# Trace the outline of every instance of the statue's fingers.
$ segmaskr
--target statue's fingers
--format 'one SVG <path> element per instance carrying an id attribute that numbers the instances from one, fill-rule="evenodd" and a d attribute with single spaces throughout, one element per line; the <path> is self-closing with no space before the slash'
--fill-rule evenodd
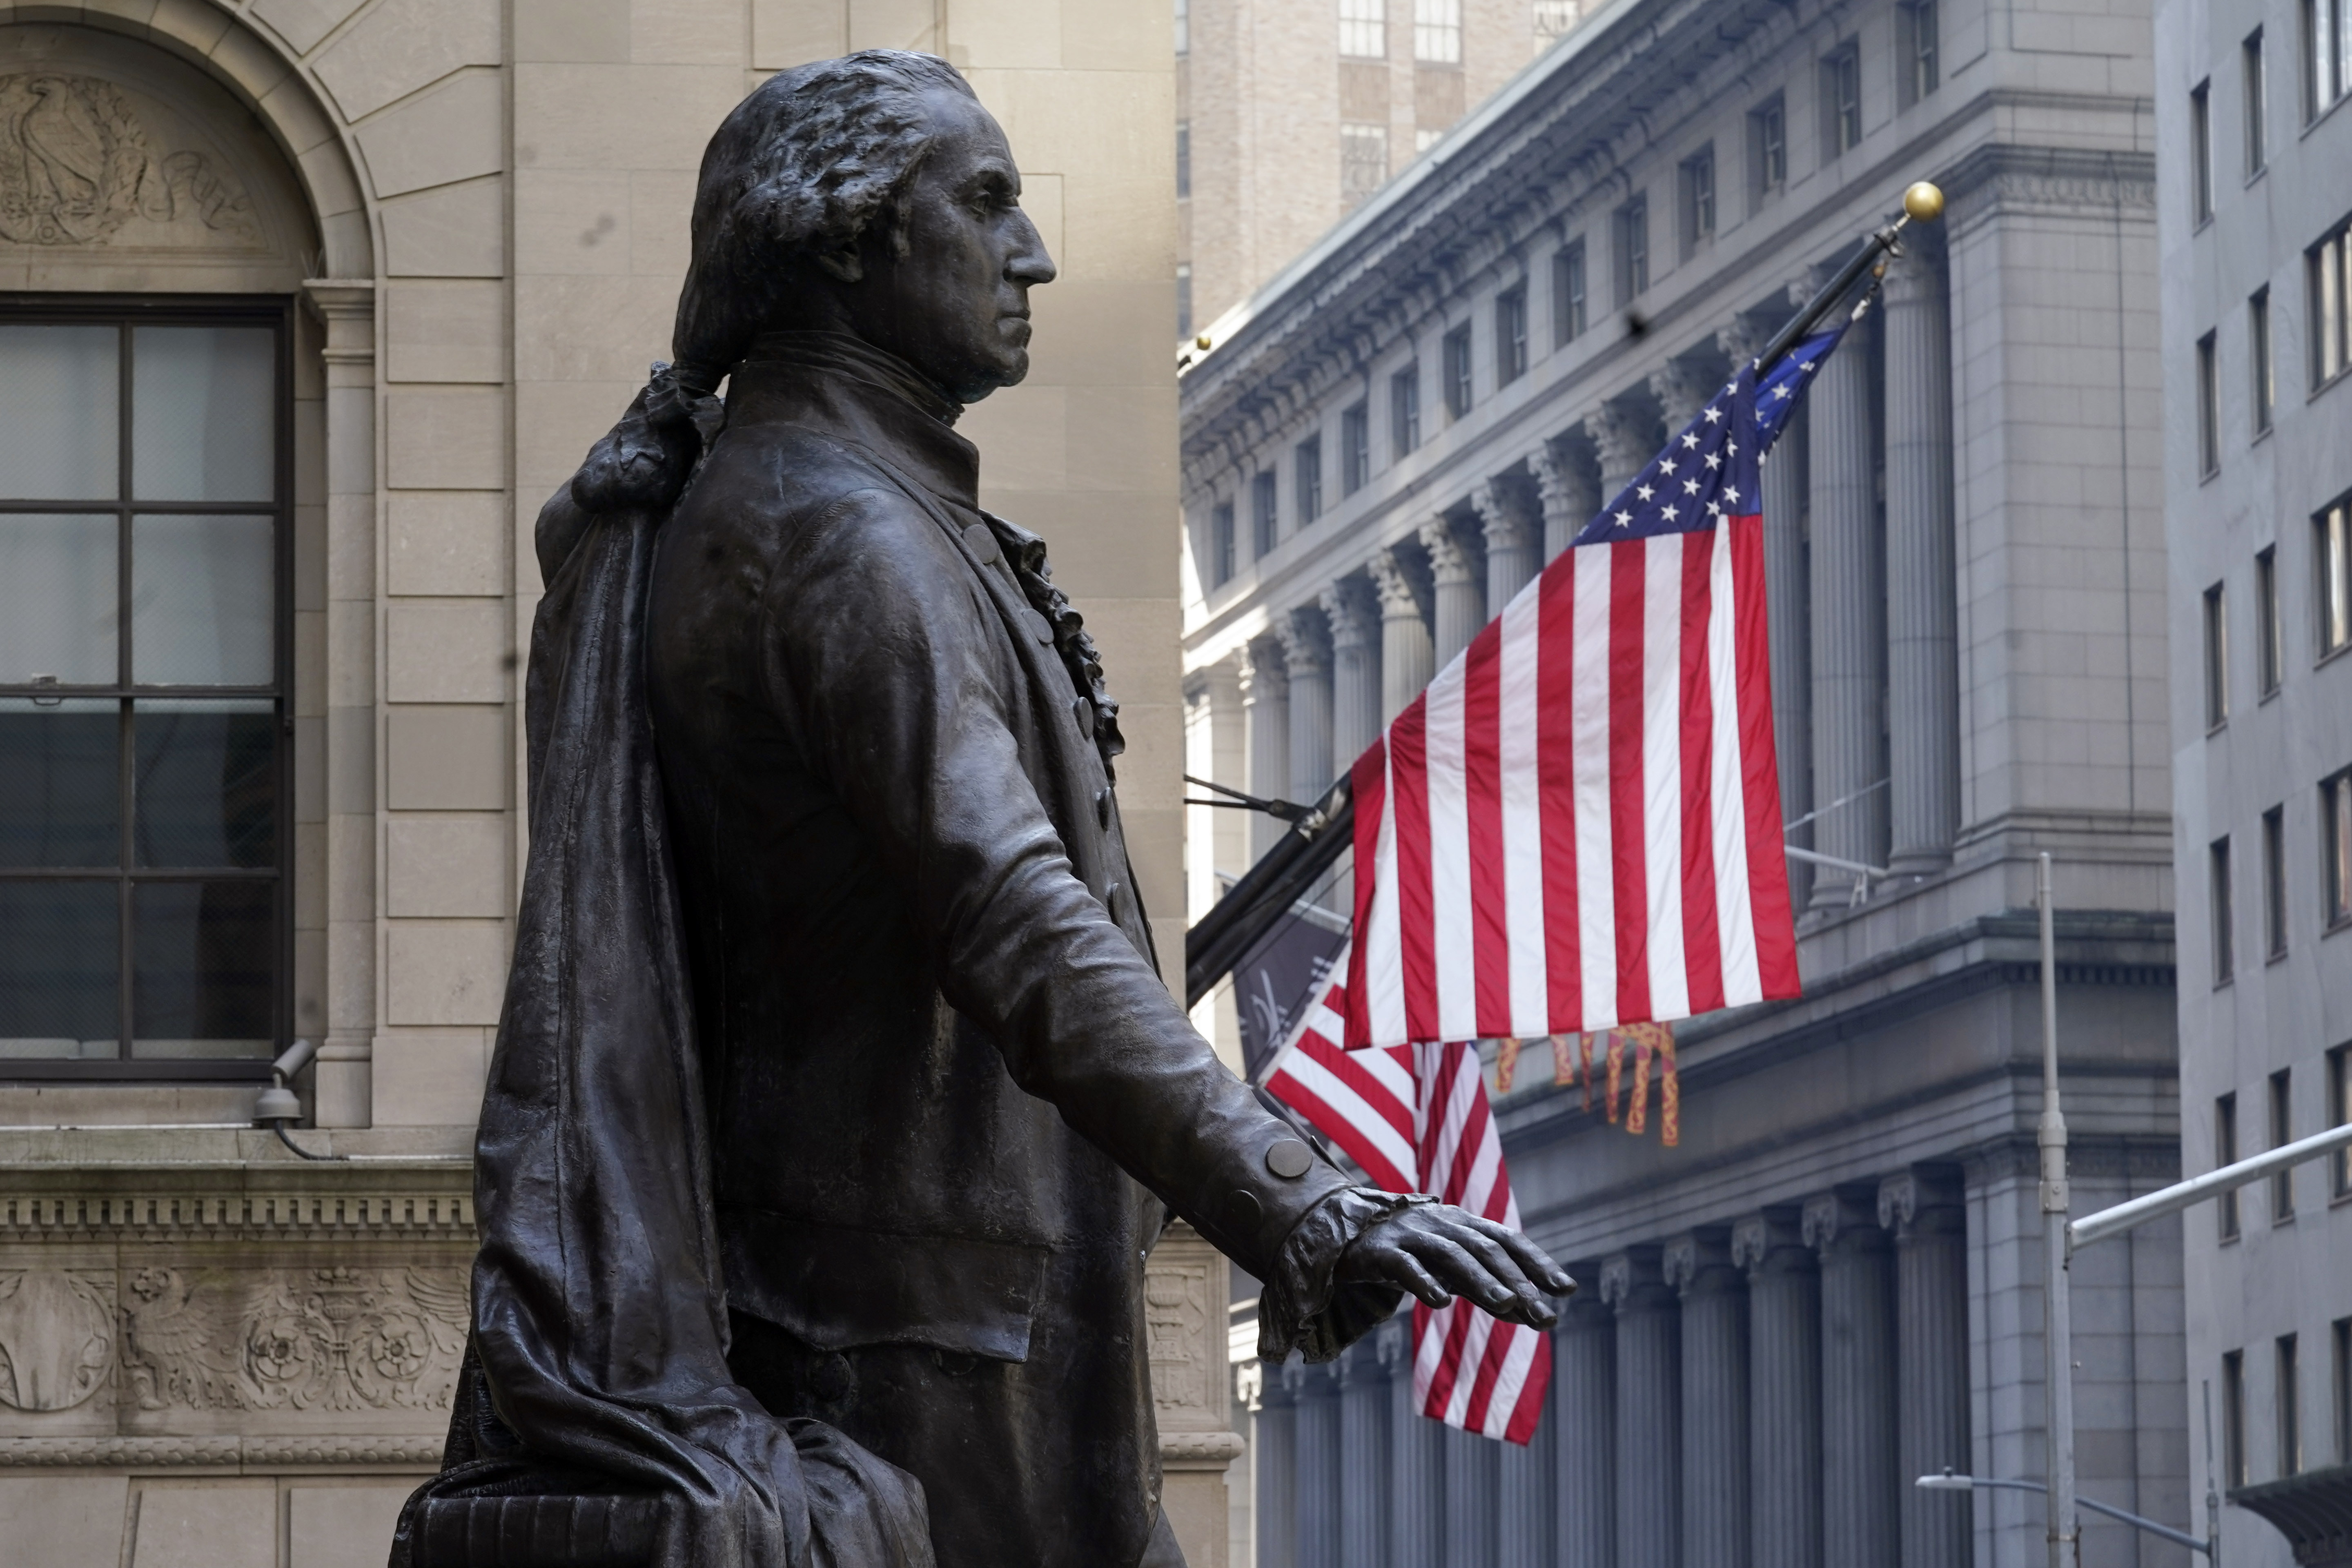
<path id="1" fill-rule="evenodd" d="M 1453 1296 L 1419 1259 L 1402 1247 L 1391 1250 L 1387 1256 L 1394 1261 L 1387 1271 L 1391 1282 L 1399 1285 L 1418 1300 L 1433 1310 L 1442 1310 L 1451 1303 Z"/>
<path id="2" fill-rule="evenodd" d="M 1483 1237 L 1458 1232 L 1452 1236 L 1437 1233 L 1416 1236 L 1402 1243 L 1404 1249 L 1421 1260 L 1438 1278 L 1450 1283 L 1455 1291 L 1498 1316 L 1524 1304 L 1509 1279 L 1518 1272 L 1504 1259 L 1508 1277 L 1489 1267 L 1486 1259 L 1465 1245 L 1465 1240 L 1486 1247 L 1493 1246 Z"/>
<path id="3" fill-rule="evenodd" d="M 1577 1289 L 1573 1278 L 1543 1249 L 1519 1232 L 1505 1228 L 1500 1242 L 1512 1255 L 1527 1276 L 1550 1296 L 1567 1295 Z"/>

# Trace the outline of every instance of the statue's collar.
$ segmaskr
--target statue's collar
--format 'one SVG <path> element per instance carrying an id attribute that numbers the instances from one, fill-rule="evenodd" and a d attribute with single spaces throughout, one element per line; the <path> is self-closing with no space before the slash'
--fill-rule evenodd
<path id="1" fill-rule="evenodd" d="M 727 399 L 729 426 L 773 422 L 810 425 L 879 448 L 908 465 L 938 493 L 971 508 L 977 505 L 978 452 L 950 426 L 962 408 L 902 360 L 846 333 L 781 331 L 761 334 L 730 376 Z"/>

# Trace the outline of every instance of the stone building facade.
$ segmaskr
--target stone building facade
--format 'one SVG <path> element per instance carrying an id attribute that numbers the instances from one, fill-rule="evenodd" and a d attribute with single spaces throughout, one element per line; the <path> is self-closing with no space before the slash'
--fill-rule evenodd
<path id="1" fill-rule="evenodd" d="M 1771 331 L 1918 178 L 1944 186 L 1946 221 L 1914 234 L 1876 308 L 1823 372 L 1763 478 L 1776 721 L 1790 844 L 1847 865 L 1797 864 L 1803 999 L 1682 1026 L 1680 1146 L 1630 1136 L 1526 1058 L 1496 1111 L 1527 1228 L 1586 1282 L 1556 1338 L 1552 1410 L 1530 1449 L 1460 1437 L 1410 1414 L 1402 1321 L 1327 1368 L 1255 1366 L 1236 1331 L 1243 1385 L 1255 1389 L 1256 1561 L 1295 1564 L 2010 1565 L 2042 1560 L 2042 1511 L 2031 1496 L 1916 1491 L 1911 1479 L 1938 1468 L 2033 1478 L 2043 1467 L 2034 857 L 2056 859 L 2060 1031 L 2078 1213 L 2164 1184 L 2179 1169 L 2152 56 L 2147 16 L 2126 2 L 2005 11 L 1971 0 L 1919 5 L 1624 0 L 1602 9 L 1221 322 L 1182 383 L 1190 770 L 1260 795 L 1310 800 Z M 2185 1527 L 2190 1521 L 2179 1230 L 2157 1225 L 2076 1259 L 2078 1464 L 2084 1493 Z M 1271 837 L 1241 813 L 1193 808 L 1188 875 L 1196 915 Z M 2085 1563 L 2174 1563 L 2183 1552 L 2095 1520 Z M 1230 1000 L 1201 1016 L 1231 1040 Z"/>
<path id="2" fill-rule="evenodd" d="M 1167 361 L 1175 246 L 1172 66 L 1160 0 L 67 0 L 0 8 L 0 1561 L 63 1568 L 339 1568 L 382 1563 L 397 1500 L 437 1463 L 463 1323 L 473 1215 L 468 1149 L 503 982 L 522 842 L 519 663 L 539 593 L 530 522 L 667 351 L 697 166 L 709 132 L 773 68 L 869 45 L 936 49 L 961 67 L 1006 126 L 1061 279 L 1037 295 L 1034 374 L 970 414 L 992 508 L 1038 530 L 1104 647 L 1131 744 L 1121 769 L 1129 841 L 1169 962 L 1182 951 L 1174 391 Z M 1155 1265 L 1151 1329 L 1176 1520 L 1199 1564 L 1221 1562 L 1228 1433 L 1217 1345 L 1223 1264 L 1181 1237 Z M 297 1140 L 336 1163 L 306 1163 L 250 1125 L 267 1060 L 297 1036 L 323 1040 Z"/>
<path id="3" fill-rule="evenodd" d="M 1258 287 L 1491 94 L 1591 7 L 1582 0 L 1330 0 L 1309 5 L 1285 0 L 1175 0 L 1179 218 L 1178 338 L 1185 340 Z"/>
<path id="4" fill-rule="evenodd" d="M 2352 217 L 2352 55 L 2336 6 L 2236 0 L 2192 6 L 2165 1 L 2156 7 L 2166 502 L 2172 626 L 2170 706 L 2180 912 L 2179 1026 L 2184 1161 L 2195 1172 L 2352 1120 L 2352 389 L 2347 389 L 2347 227 Z M 2190 1445 L 2198 1491 L 2212 1478 L 2223 1500 L 2221 1555 L 2239 1564 L 2340 1562 L 2352 1474 L 2352 1165 L 2339 1157 L 2186 1214 L 2188 1371 L 2198 1419 Z"/>

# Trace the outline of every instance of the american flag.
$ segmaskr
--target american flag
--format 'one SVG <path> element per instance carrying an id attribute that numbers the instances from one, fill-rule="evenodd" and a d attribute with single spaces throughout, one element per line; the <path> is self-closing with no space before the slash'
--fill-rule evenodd
<path id="1" fill-rule="evenodd" d="M 1266 1080 L 1266 1088 L 1345 1151 L 1376 1184 L 1391 1192 L 1425 1192 L 1517 1230 L 1520 1225 L 1474 1043 L 1462 1042 L 1348 1052 L 1339 1045 L 1347 987 L 1341 981 L 1308 1006 L 1288 1047 Z M 1526 1444 L 1536 1429 L 1550 1373 L 1551 1349 L 1548 1333 L 1502 1322 L 1458 1297 L 1442 1311 L 1414 1305 L 1414 1399 L 1425 1415 L 1469 1431 Z"/>
<path id="2" fill-rule="evenodd" d="M 1846 322 L 1800 344 L 1762 376 L 1746 366 L 1454 661 L 1354 764 L 1355 889 L 1344 1041 L 1349 1047 L 1597 1031 L 1800 994 L 1770 711 L 1759 467 L 1813 372 L 1845 331 Z"/>

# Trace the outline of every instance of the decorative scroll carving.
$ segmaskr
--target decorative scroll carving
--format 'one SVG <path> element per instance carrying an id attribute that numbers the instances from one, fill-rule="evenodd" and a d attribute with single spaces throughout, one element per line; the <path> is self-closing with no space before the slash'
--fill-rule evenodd
<path id="1" fill-rule="evenodd" d="M 257 243 L 261 233 L 251 203 L 236 181 L 197 151 L 184 150 L 156 156 L 126 97 L 110 83 L 93 78 L 51 73 L 0 76 L 0 240 L 34 245 L 102 245 L 136 216 L 164 225 L 184 218 L 236 239 Z"/>
<path id="2" fill-rule="evenodd" d="M 467 1294 L 463 1272 L 454 1268 L 266 1270 L 248 1274 L 158 1268 L 133 1273 L 123 1310 L 123 1358 L 131 1395 L 141 1409 L 446 1409 L 466 1332 Z"/>
<path id="3" fill-rule="evenodd" d="M 47 1269 L 0 1273 L 0 1405 L 32 1413 L 64 1411 L 84 1403 L 104 1385 L 114 1363 L 113 1310 L 108 1295 L 108 1277 Z"/>

